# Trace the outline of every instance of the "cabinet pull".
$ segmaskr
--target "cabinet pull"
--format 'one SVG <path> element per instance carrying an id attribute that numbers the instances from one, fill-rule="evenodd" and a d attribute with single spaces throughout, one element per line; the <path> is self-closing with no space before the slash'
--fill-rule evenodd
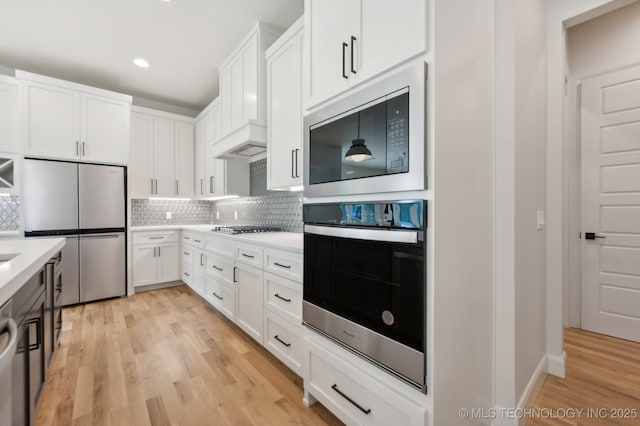
<path id="1" fill-rule="evenodd" d="M 156 257 L 156 253 L 157 247 L 154 247 L 154 256 L 153 254 L 154 258 Z"/>
<path id="2" fill-rule="evenodd" d="M 214 176 L 210 176 L 210 193 L 214 194 L 213 184 Z"/>
<path id="3" fill-rule="evenodd" d="M 275 295 L 274 293 L 274 297 L 275 297 L 289 303 L 293 300 L 291 299 L 285 298 L 276 293 Z"/>
<path id="4" fill-rule="evenodd" d="M 348 77 L 345 70 L 345 64 L 346 60 L 345 57 L 346 53 L 346 49 L 348 46 L 348 44 L 343 42 L 342 45 L 342 75 L 344 79 L 348 79 Z"/>
<path id="5" fill-rule="evenodd" d="M 153 240 L 162 239 L 165 237 L 161 236 L 151 236 L 153 237 L 148 237 L 148 239 Z"/>
<path id="6" fill-rule="evenodd" d="M 184 272 L 184 275 L 188 277 L 189 275 L 190 277 L 190 274 L 186 272 Z"/>
<path id="7" fill-rule="evenodd" d="M 187 236 L 183 236 L 183 239 L 188 240 L 191 238 Z"/>
<path id="8" fill-rule="evenodd" d="M 238 268 L 234 266 L 233 271 L 233 282 L 236 283 L 237 283 L 236 272 Z"/>
<path id="9" fill-rule="evenodd" d="M 203 260 L 204 254 L 201 253 L 200 256 L 200 266 L 204 266 L 204 262 Z"/>
<path id="10" fill-rule="evenodd" d="M 344 393 L 338 389 L 337 384 L 333 384 L 331 388 L 341 396 L 356 407 L 366 415 L 370 414 L 372 410 L 370 409 L 366 409 L 364 408 Z"/>
<path id="11" fill-rule="evenodd" d="M 354 44 L 356 40 L 357 42 L 357 38 L 353 36 L 351 36 L 350 48 L 351 52 L 351 72 L 354 74 L 356 74 L 356 70 L 354 68 Z"/>
<path id="12" fill-rule="evenodd" d="M 76 155 L 79 156 L 79 141 L 76 141 Z"/>
<path id="13" fill-rule="evenodd" d="M 216 292 L 211 293 L 214 295 L 212 296 L 214 296 L 220 300 L 223 300 L 223 297 L 220 297 L 220 296 L 216 294 Z"/>
<path id="14" fill-rule="evenodd" d="M 155 179 L 155 192 L 156 196 L 158 194 L 158 190 L 157 188 L 158 186 L 157 179 Z"/>
<path id="15" fill-rule="evenodd" d="M 298 178 L 300 177 L 298 173 L 298 165 L 299 161 L 298 156 L 298 152 L 301 150 L 299 149 L 295 149 L 295 177 Z"/>
<path id="16" fill-rule="evenodd" d="M 154 189 L 153 183 L 153 179 L 150 179 L 151 185 L 150 193 L 153 194 L 153 187 Z"/>
<path id="17" fill-rule="evenodd" d="M 85 142 L 82 142 L 82 155 L 84 158 L 85 154 Z"/>
<path id="18" fill-rule="evenodd" d="M 189 255 L 189 252 L 185 252 L 187 251 L 183 252 L 185 255 Z"/>
<path id="19" fill-rule="evenodd" d="M 176 180 L 175 183 L 176 195 L 179 195 L 179 187 L 178 180 Z"/>
<path id="20" fill-rule="evenodd" d="M 255 256 L 246 254 L 247 253 L 242 253 L 241 255 L 248 258 L 252 259 L 256 257 Z"/>
<path id="21" fill-rule="evenodd" d="M 277 335 L 275 335 L 274 338 L 275 339 L 282 344 L 287 347 L 290 347 L 291 345 L 291 343 L 288 343 L 279 338 L 279 336 Z"/>
<path id="22" fill-rule="evenodd" d="M 197 243 L 200 243 L 202 241 L 200 240 L 195 240 L 195 239 L 193 240 Z"/>
<path id="23" fill-rule="evenodd" d="M 158 247 L 158 257 L 161 257 L 161 247 Z"/>
<path id="24" fill-rule="evenodd" d="M 291 266 L 289 265 L 284 265 L 277 262 L 274 262 L 273 264 L 280 267 L 287 269 L 291 269 Z"/>
<path id="25" fill-rule="evenodd" d="M 201 195 L 204 195 L 203 186 L 204 179 L 200 179 L 201 183 L 200 188 L 201 186 Z"/>
<path id="26" fill-rule="evenodd" d="M 291 177 L 294 178 L 295 178 L 294 166 L 295 160 L 295 150 L 292 150 L 291 153 Z"/>
<path id="27" fill-rule="evenodd" d="M 223 271 L 223 268 L 220 268 L 215 265 L 212 265 L 213 268 L 219 271 Z"/>

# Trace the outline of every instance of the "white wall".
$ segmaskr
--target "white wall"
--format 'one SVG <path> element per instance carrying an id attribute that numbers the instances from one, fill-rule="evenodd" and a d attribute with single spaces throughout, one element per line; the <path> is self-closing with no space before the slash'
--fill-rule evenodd
<path id="1" fill-rule="evenodd" d="M 515 15 L 515 231 L 515 381 L 516 401 L 520 400 L 528 384 L 534 377 L 536 370 L 546 353 L 545 334 L 545 231 L 537 230 L 537 210 L 545 210 L 546 200 L 546 13 L 545 2 L 537 0 L 518 0 Z"/>
<path id="2" fill-rule="evenodd" d="M 435 98 L 434 131 L 434 214 L 430 221 L 434 228 L 434 293 L 435 297 L 434 376 L 434 424 L 440 426 L 470 424 L 479 424 L 477 419 L 462 420 L 458 415 L 459 408 L 493 407 L 493 229 L 494 82 L 494 1 L 435 0 L 434 59 Z"/>
<path id="3" fill-rule="evenodd" d="M 570 28 L 567 32 L 567 58 L 568 68 L 572 77 L 579 79 L 606 71 L 636 63 L 640 63 L 640 2 L 637 2 Z"/>

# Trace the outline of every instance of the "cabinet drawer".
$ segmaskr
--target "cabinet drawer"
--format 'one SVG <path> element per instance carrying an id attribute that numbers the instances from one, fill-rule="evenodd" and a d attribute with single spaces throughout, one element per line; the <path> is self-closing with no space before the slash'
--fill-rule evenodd
<path id="1" fill-rule="evenodd" d="M 174 242 L 178 242 L 178 237 L 179 231 L 159 231 L 157 232 L 146 231 L 142 232 L 133 232 L 133 244 L 154 244 Z"/>
<path id="2" fill-rule="evenodd" d="M 200 233 L 188 232 L 182 232 L 182 241 L 183 245 L 186 244 L 198 248 L 204 248 L 204 237 Z"/>
<path id="3" fill-rule="evenodd" d="M 236 261 L 243 263 L 262 269 L 263 267 L 263 250 L 259 247 L 252 246 L 246 245 L 236 245 Z"/>
<path id="4" fill-rule="evenodd" d="M 284 277 L 298 282 L 302 282 L 303 264 L 303 259 L 302 255 L 292 253 L 288 252 L 270 249 L 266 249 L 264 253 L 264 270 Z"/>
<path id="5" fill-rule="evenodd" d="M 213 278 L 225 282 L 232 285 L 234 281 L 234 269 L 235 265 L 234 261 L 225 257 L 212 253 L 208 253 L 206 256 L 206 272 Z"/>
<path id="6" fill-rule="evenodd" d="M 211 237 L 206 237 L 205 240 L 205 249 L 210 252 L 214 253 L 231 258 L 234 258 L 235 254 L 235 245 L 234 243 L 223 238 Z"/>
<path id="7" fill-rule="evenodd" d="M 264 323 L 264 344 L 267 349 L 296 373 L 301 376 L 302 374 L 303 346 L 302 333 L 303 331 L 301 326 L 296 326 L 281 318 L 277 315 L 265 310 Z"/>
<path id="8" fill-rule="evenodd" d="M 273 274 L 266 272 L 264 274 L 264 307 L 282 316 L 295 324 L 301 324 L 302 308 L 302 288 L 301 284 Z"/>
<path id="9" fill-rule="evenodd" d="M 187 245 L 183 245 L 182 248 L 182 254 L 181 254 L 183 262 L 187 262 L 192 263 L 193 255 L 193 248 Z"/>
<path id="10" fill-rule="evenodd" d="M 205 277 L 206 285 L 206 292 L 205 297 L 210 304 L 226 316 L 232 321 L 235 321 L 235 291 L 232 287 L 210 277 Z"/>
<path id="11" fill-rule="evenodd" d="M 184 258 L 183 257 L 182 270 L 182 281 L 189 285 L 190 286 L 192 286 L 193 282 L 193 267 L 192 263 L 188 263 L 184 262 Z"/>
<path id="12" fill-rule="evenodd" d="M 305 380 L 305 390 L 318 399 L 337 416 L 347 424 L 386 425 L 394 424 L 409 425 L 424 425 L 426 420 L 426 408 L 421 406 L 365 373 L 347 362 L 310 341 L 308 356 L 308 365 Z M 416 391 L 407 388 L 407 393 Z"/>

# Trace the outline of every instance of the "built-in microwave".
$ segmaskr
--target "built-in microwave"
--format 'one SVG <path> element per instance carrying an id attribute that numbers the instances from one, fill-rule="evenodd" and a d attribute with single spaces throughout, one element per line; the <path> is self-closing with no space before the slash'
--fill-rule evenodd
<path id="1" fill-rule="evenodd" d="M 426 166 L 426 96 L 427 63 L 419 63 L 396 73 L 306 116 L 304 120 L 304 151 L 305 169 L 304 180 L 305 196 L 312 197 L 423 190 L 427 189 Z"/>

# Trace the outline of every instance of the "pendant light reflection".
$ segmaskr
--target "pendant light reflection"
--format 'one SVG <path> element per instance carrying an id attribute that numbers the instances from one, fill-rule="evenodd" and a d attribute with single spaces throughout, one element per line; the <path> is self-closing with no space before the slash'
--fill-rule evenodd
<path id="1" fill-rule="evenodd" d="M 360 138 L 360 113 L 358 113 L 358 117 L 357 138 L 352 140 L 352 145 L 346 153 L 344 158 L 347 160 L 353 161 L 358 163 L 372 158 L 372 154 L 365 144 L 365 140 Z"/>

